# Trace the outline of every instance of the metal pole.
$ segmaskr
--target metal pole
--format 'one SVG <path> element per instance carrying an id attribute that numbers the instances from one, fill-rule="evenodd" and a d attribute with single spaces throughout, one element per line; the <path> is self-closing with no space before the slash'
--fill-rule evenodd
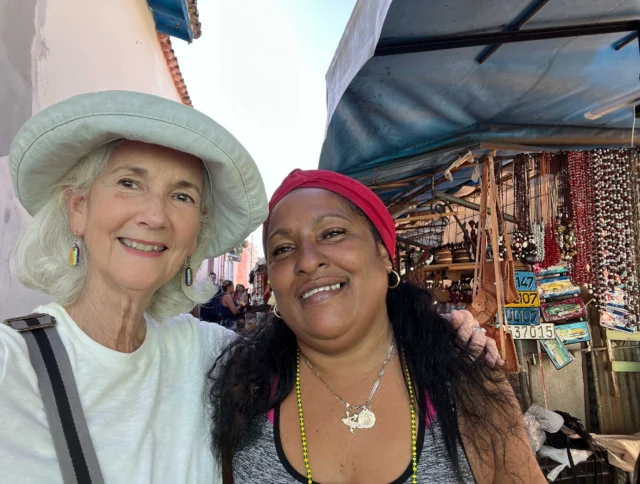
<path id="1" fill-rule="evenodd" d="M 615 50 L 618 51 L 625 47 L 631 43 L 638 38 L 638 32 L 631 34 L 626 37 L 620 41 L 615 45 Z"/>
<path id="2" fill-rule="evenodd" d="M 428 250 L 431 250 L 432 248 L 423 244 L 401 237 L 396 236 L 396 241 L 401 242 L 407 244 L 406 246 L 407 248 L 409 244 L 418 247 Z M 398 250 L 400 246 L 398 244 Z M 396 251 L 399 253 L 399 250 Z"/>
<path id="3" fill-rule="evenodd" d="M 600 393 L 600 385 L 598 373 L 598 368 L 596 356 L 594 351 L 590 351 L 591 366 L 592 372 L 594 385 L 596 404 L 596 412 L 598 420 L 598 432 L 602 427 L 603 415 L 601 398 Z"/>
<path id="4" fill-rule="evenodd" d="M 518 375 L 520 383 L 520 389 L 524 406 L 525 408 L 522 410 L 525 412 L 531 407 L 532 403 L 531 395 L 529 389 L 529 383 L 528 372 L 525 368 L 527 363 L 525 359 L 521 340 L 515 340 L 517 355 L 518 359 L 520 363 L 520 370 Z"/>
<path id="5" fill-rule="evenodd" d="M 462 223 L 458 217 L 457 214 L 453 214 L 454 218 L 461 230 L 463 234 L 463 236 L 466 236 L 471 243 L 472 249 L 474 253 L 476 249 L 476 246 L 471 239 L 470 235 L 468 231 L 464 225 Z M 444 202 L 448 209 L 452 212 L 454 212 L 453 208 L 451 207 L 450 202 L 444 200 Z"/>
<path id="6" fill-rule="evenodd" d="M 638 32 L 638 18 L 633 20 L 597 23 L 557 27 L 502 32 L 460 35 L 451 35 L 413 39 L 410 41 L 388 40 L 377 46 L 374 53 L 376 57 L 465 48 L 471 47 L 554 39 L 600 35 L 615 33 Z"/>
<path id="7" fill-rule="evenodd" d="M 541 0 L 527 11 L 525 11 L 519 19 L 507 28 L 507 31 L 518 31 L 528 23 L 550 0 Z M 479 57 L 476 61 L 480 64 L 483 64 L 489 57 L 499 49 L 502 44 L 494 44 L 486 49 Z"/>
<path id="8" fill-rule="evenodd" d="M 475 211 L 480 211 L 480 206 L 474 203 L 445 193 L 437 190 L 432 191 L 433 199 L 437 199 L 450 202 Z M 515 219 L 512 215 L 504 214 L 504 220 L 515 224 Z M 487 209 L 487 215 L 491 214 L 490 209 Z"/>

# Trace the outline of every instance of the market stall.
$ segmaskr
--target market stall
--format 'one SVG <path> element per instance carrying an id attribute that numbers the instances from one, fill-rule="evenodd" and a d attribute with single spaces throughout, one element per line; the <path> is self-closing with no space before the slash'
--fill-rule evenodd
<path id="1" fill-rule="evenodd" d="M 640 62 L 635 32 L 640 13 L 638 4 L 613 7 L 606 2 L 587 0 L 574 9 L 570 0 L 513 2 L 460 0 L 431 2 L 378 0 L 358 2 L 327 75 L 328 123 L 319 167 L 338 171 L 364 182 L 380 196 L 396 220 L 398 252 L 396 267 L 403 277 L 432 290 L 441 311 L 473 307 L 491 270 L 498 287 L 495 316 L 486 322 L 503 351 L 511 351 L 514 387 L 525 411 L 531 404 L 562 409 L 579 417 L 592 432 L 630 434 L 640 431 L 640 337 L 638 322 L 640 311 L 640 167 L 634 105 L 639 102 L 638 77 Z"/>

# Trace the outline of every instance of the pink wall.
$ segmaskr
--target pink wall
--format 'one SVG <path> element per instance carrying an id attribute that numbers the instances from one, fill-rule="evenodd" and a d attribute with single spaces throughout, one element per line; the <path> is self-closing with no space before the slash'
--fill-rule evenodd
<path id="1" fill-rule="evenodd" d="M 11 86 L 0 86 L 4 91 L 0 99 L 7 99 L 10 103 L 21 102 L 27 106 L 19 106 L 28 116 L 54 103 L 79 93 L 102 90 L 120 89 L 141 91 L 180 100 L 159 44 L 152 15 L 145 0 L 10 0 L 16 21 L 32 18 L 32 25 L 19 31 L 27 33 L 24 37 L 12 36 L 10 45 L 14 53 L 25 53 L 22 65 L 16 61 L 0 65 L 14 82 Z M 0 213 L 4 214 L 5 223 L 0 234 L 0 322 L 7 317 L 29 313 L 35 306 L 49 300 L 45 294 L 25 289 L 12 275 L 9 269 L 9 253 L 23 226 L 29 222 L 29 217 L 15 198 L 9 174 L 7 151 L 0 152 Z M 19 126 L 2 132 L 1 146 L 8 146 Z M 0 113 L 16 113 L 10 106 L 0 106 Z"/>
<path id="2" fill-rule="evenodd" d="M 89 91 L 120 89 L 140 91 L 158 95 L 179 101 L 178 94 L 159 45 L 152 15 L 145 0 L 38 0 L 36 19 L 36 35 L 32 49 L 32 64 L 37 74 L 33 107 L 34 112 L 73 95 Z"/>
<path id="3" fill-rule="evenodd" d="M 258 260 L 258 252 L 257 247 L 252 245 L 251 242 L 247 242 L 247 247 L 241 254 L 242 262 L 230 262 L 226 254 L 213 259 L 209 259 L 208 272 L 215 272 L 219 280 L 226 279 L 232 279 L 235 284 L 242 283 L 245 287 L 249 287 L 249 274 Z"/>

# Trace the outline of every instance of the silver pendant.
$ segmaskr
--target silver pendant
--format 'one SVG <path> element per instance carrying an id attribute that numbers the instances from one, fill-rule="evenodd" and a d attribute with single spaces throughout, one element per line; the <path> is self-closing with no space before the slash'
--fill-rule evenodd
<path id="1" fill-rule="evenodd" d="M 351 434 L 353 434 L 356 429 L 368 429 L 373 427 L 376 422 L 376 418 L 374 413 L 370 410 L 364 407 L 359 414 L 350 412 L 350 407 L 348 406 L 346 410 L 346 416 L 341 419 L 342 423 L 348 427 Z"/>
<path id="2" fill-rule="evenodd" d="M 375 425 L 376 421 L 376 417 L 374 413 L 370 410 L 365 407 L 358 415 L 358 428 L 367 429 L 371 428 Z"/>
<path id="3" fill-rule="evenodd" d="M 349 409 L 349 406 L 347 406 L 346 411 L 346 415 L 345 417 L 341 419 L 342 423 L 349 427 L 349 430 L 352 435 L 357 427 L 358 429 L 358 415 L 354 413 L 352 415 Z"/>

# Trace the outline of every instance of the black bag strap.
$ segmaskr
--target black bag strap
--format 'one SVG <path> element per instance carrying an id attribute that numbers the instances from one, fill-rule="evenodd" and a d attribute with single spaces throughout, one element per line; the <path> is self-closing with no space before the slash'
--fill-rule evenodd
<path id="1" fill-rule="evenodd" d="M 22 334 L 26 341 L 32 365 L 36 373 L 44 407 L 63 479 L 64 484 L 104 484 L 104 482 L 83 412 L 72 369 L 66 350 L 55 327 L 56 319 L 48 314 L 31 314 L 23 317 L 4 320 L 5 324 Z"/>

